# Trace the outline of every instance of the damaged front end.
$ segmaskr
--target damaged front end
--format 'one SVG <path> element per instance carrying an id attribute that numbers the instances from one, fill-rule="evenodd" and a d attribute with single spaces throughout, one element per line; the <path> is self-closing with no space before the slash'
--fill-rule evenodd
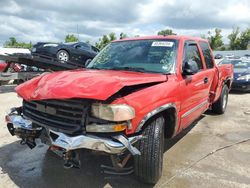
<path id="1" fill-rule="evenodd" d="M 86 149 L 98 151 L 107 153 L 113 155 L 119 155 L 129 150 L 130 155 L 140 155 L 140 151 L 132 145 L 142 138 L 141 136 L 135 136 L 127 138 L 121 134 L 114 135 L 110 137 L 105 137 L 87 133 L 78 135 L 71 135 L 57 131 L 38 125 L 30 120 L 24 116 L 22 107 L 18 108 L 12 108 L 6 116 L 7 127 L 9 131 L 12 136 L 16 135 L 17 137 L 21 138 L 21 145 L 27 144 L 29 148 L 33 149 L 36 145 L 36 139 L 40 139 L 42 143 L 49 145 L 51 150 L 53 151 L 55 150 L 60 152 L 65 161 L 65 168 L 76 167 L 80 167 L 80 163 L 79 158 L 76 151 L 80 149 Z"/>

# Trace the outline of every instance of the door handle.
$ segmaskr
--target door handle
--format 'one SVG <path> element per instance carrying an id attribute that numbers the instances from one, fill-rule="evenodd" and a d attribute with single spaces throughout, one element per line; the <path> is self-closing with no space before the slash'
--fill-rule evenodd
<path id="1" fill-rule="evenodd" d="M 206 76 L 204 79 L 204 84 L 207 84 L 208 82 L 208 78 Z"/>

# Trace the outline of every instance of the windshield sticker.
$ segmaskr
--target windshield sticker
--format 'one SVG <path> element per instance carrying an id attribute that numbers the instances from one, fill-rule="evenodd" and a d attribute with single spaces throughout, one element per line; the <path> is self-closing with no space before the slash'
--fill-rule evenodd
<path id="1" fill-rule="evenodd" d="M 174 44 L 174 42 L 164 41 L 157 41 L 153 42 L 151 46 L 160 47 L 172 47 Z"/>

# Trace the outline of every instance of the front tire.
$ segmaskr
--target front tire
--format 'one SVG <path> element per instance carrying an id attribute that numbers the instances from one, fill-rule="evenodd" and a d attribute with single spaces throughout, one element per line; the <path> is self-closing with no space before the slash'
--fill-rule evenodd
<path id="1" fill-rule="evenodd" d="M 57 53 L 57 58 L 60 62 L 64 63 L 68 61 L 69 61 L 69 53 L 65 50 L 59 50 Z"/>
<path id="2" fill-rule="evenodd" d="M 229 90 L 227 85 L 224 85 L 222 89 L 221 95 L 217 101 L 213 104 L 212 105 L 212 111 L 215 113 L 220 114 L 224 114 L 227 106 L 228 100 L 228 96 Z"/>
<path id="3" fill-rule="evenodd" d="M 140 150 L 141 154 L 140 156 L 136 156 L 135 159 L 134 163 L 135 169 L 135 175 L 141 180 L 146 183 L 154 184 L 158 181 L 162 174 L 163 163 L 164 141 L 164 118 L 161 116 L 154 119 L 147 124 L 145 130 L 144 128 L 143 134 L 144 138 L 137 143 L 138 149 Z"/>

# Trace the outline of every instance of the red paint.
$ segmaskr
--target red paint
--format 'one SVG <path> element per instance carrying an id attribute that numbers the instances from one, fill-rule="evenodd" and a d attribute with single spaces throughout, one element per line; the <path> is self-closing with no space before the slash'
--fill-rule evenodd
<path id="1" fill-rule="evenodd" d="M 7 66 L 8 65 L 4 62 L 0 62 L 0 72 L 3 72 Z"/>
<path id="2" fill-rule="evenodd" d="M 81 98 L 85 98 L 101 100 L 105 100 L 125 86 L 128 86 L 146 83 L 157 82 L 162 82 L 166 80 L 166 75 L 156 74 L 139 73 L 122 71 L 102 70 L 84 70 L 65 71 L 42 75 L 24 83 L 16 88 L 17 93 L 26 100 L 58 99 Z"/>
<path id="3" fill-rule="evenodd" d="M 75 98 L 88 98 L 92 99 L 105 100 L 109 97 L 117 92 L 125 86 L 129 86 L 146 83 L 155 82 L 162 82 L 155 85 L 133 93 L 112 102 L 115 104 L 127 104 L 135 108 L 136 116 L 132 121 L 132 130 L 127 130 L 127 134 L 134 133 L 141 120 L 151 111 L 167 103 L 175 103 L 177 111 L 178 121 L 178 133 L 203 113 L 211 104 L 217 100 L 221 93 L 222 87 L 226 79 L 233 77 L 233 69 L 231 65 L 223 65 L 218 68 L 215 64 L 213 69 L 206 69 L 204 58 L 199 45 L 197 41 L 205 41 L 207 40 L 197 38 L 182 36 L 155 36 L 148 37 L 123 39 L 123 41 L 128 40 L 166 39 L 174 39 L 179 40 L 176 73 L 168 76 L 157 74 L 153 74 L 119 71 L 95 70 L 82 70 L 58 72 L 41 76 L 33 79 L 21 85 L 16 88 L 17 93 L 26 100 L 60 99 Z M 183 47 L 186 40 L 192 40 L 196 42 L 198 46 L 201 55 L 201 59 L 204 67 L 202 71 L 192 76 L 183 77 L 182 74 Z M 190 114 L 186 117 L 182 115 L 205 101 L 209 101 L 205 105 Z M 206 76 L 209 80 L 207 84 L 201 83 Z"/>
<path id="4" fill-rule="evenodd" d="M 22 69 L 21 65 L 15 63 L 11 63 L 10 66 L 11 69 L 15 72 L 20 72 Z M 8 65 L 7 63 L 0 61 L 0 72 L 6 71 L 5 70 Z"/>

